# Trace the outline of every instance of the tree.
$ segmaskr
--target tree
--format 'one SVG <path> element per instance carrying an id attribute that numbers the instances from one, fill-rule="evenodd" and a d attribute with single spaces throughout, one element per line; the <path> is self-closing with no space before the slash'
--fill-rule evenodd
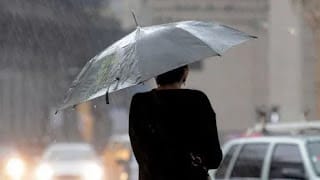
<path id="1" fill-rule="evenodd" d="M 315 45 L 317 55 L 316 56 L 317 60 L 316 65 L 316 82 L 315 86 L 316 86 L 317 110 L 317 118 L 320 119 L 320 1 L 318 0 L 300 0 L 302 1 L 303 13 L 305 19 L 311 28 L 313 32 L 314 35 Z"/>

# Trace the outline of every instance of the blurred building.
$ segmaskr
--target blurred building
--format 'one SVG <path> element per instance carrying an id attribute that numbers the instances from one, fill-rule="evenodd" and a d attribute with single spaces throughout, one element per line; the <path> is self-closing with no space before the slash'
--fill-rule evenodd
<path id="1" fill-rule="evenodd" d="M 301 18 L 298 1 L 285 0 L 281 1 L 275 0 L 243 0 L 239 1 L 229 0 L 173 0 L 169 1 L 153 0 L 135 0 L 136 6 L 130 6 L 130 0 L 120 0 L 128 6 L 118 6 L 120 12 L 129 12 L 130 8 L 137 9 L 138 13 L 137 17 L 143 19 L 139 24 L 144 25 L 158 24 L 182 20 L 192 20 L 217 21 L 239 29 L 259 37 L 258 39 L 244 44 L 229 51 L 223 57 L 214 57 L 202 62 L 201 68 L 195 68 L 191 74 L 187 87 L 204 90 L 208 94 L 217 113 L 218 123 L 222 133 L 241 132 L 261 119 L 262 114 L 266 120 L 270 117 L 279 117 L 279 121 L 294 121 L 304 119 L 314 119 L 315 104 L 314 91 L 314 73 L 312 69 L 314 62 L 310 31 L 305 25 Z M 130 13 L 124 13 L 118 17 L 127 28 L 131 29 L 135 26 Z M 280 114 L 269 114 L 273 111 Z"/>

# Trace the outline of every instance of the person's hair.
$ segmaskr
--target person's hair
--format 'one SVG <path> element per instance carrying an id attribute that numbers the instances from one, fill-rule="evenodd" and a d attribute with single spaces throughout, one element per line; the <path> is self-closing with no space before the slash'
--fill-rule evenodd
<path id="1" fill-rule="evenodd" d="M 166 85 L 176 83 L 181 81 L 183 76 L 185 72 L 188 68 L 188 65 L 186 65 L 175 69 L 162 74 L 157 76 L 155 79 L 156 79 L 156 83 L 159 85 Z"/>

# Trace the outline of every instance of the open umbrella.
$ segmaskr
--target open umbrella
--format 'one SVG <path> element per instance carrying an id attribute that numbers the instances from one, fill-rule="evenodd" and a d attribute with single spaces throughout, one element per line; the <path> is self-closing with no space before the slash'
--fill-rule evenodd
<path id="1" fill-rule="evenodd" d="M 188 64 L 213 56 L 219 56 L 228 49 L 234 46 L 253 38 L 254 37 L 232 28 L 216 23 L 210 23 L 198 21 L 183 21 L 179 22 L 145 27 L 139 27 L 134 31 L 121 39 L 94 57 L 88 62 L 74 81 L 66 96 L 64 101 L 59 110 L 96 98 L 115 91 L 139 84 L 152 78 L 160 74 L 176 68 L 180 66 Z"/>

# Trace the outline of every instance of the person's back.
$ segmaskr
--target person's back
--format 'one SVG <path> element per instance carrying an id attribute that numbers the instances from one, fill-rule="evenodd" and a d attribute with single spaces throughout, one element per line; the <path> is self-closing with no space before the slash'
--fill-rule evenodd
<path id="1" fill-rule="evenodd" d="M 218 138 L 215 118 L 215 114 L 206 95 L 200 91 L 187 89 L 163 89 L 161 90 L 153 90 L 149 92 L 141 93 L 136 94 L 132 99 L 130 113 L 129 133 L 134 153 L 139 164 L 140 176 L 140 180 L 159 180 L 182 179 L 206 179 L 207 173 L 207 168 L 212 169 L 217 168 L 221 160 L 222 155 Z M 192 159 L 194 154 L 196 158 L 202 158 L 200 163 L 196 165 Z"/>

